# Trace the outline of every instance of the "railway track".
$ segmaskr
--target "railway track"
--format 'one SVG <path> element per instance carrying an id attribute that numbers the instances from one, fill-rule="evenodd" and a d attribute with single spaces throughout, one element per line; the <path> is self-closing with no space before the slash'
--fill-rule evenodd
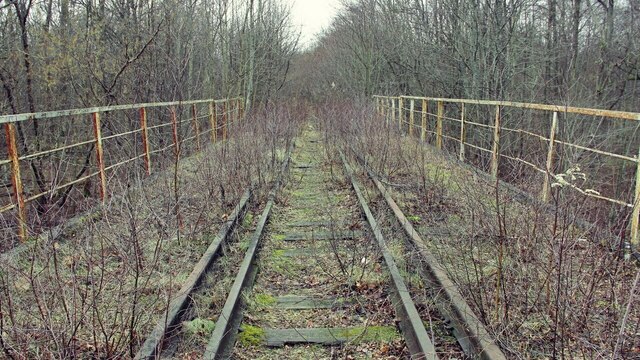
<path id="1" fill-rule="evenodd" d="M 382 229 L 367 202 L 357 177 L 341 152 L 342 163 L 330 159 L 318 133 L 310 125 L 297 143 L 296 149 L 286 155 L 280 175 L 288 174 L 287 185 L 280 189 L 284 181 L 278 178 L 258 218 L 247 215 L 251 194 L 247 192 L 187 281 L 181 292 L 172 303 L 166 316 L 147 339 L 136 357 L 140 359 L 156 358 L 255 359 L 410 358 L 414 359 L 465 358 L 501 359 L 505 358 L 452 286 L 433 263 L 428 274 L 421 273 L 402 255 L 405 243 Z M 224 302 L 200 300 L 217 296 L 210 287 L 226 291 Z M 434 291 L 447 294 L 438 300 L 430 298 Z M 189 334 L 196 319 L 201 327 Z M 413 233 L 412 241 L 420 241 Z"/>

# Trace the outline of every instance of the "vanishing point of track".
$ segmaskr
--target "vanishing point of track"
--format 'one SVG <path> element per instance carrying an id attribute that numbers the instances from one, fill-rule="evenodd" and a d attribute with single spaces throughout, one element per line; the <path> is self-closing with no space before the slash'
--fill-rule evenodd
<path id="1" fill-rule="evenodd" d="M 235 270 L 223 305 L 214 316 L 215 326 L 208 335 L 206 346 L 195 344 L 189 353 L 193 358 L 216 359 L 258 359 L 397 358 L 430 359 L 453 357 L 492 359 L 506 358 L 433 258 L 425 253 L 426 270 L 418 274 L 422 279 L 417 286 L 406 266 L 398 266 L 395 249 L 402 246 L 402 241 L 386 238 L 363 194 L 363 189 L 343 152 L 339 152 L 340 162 L 332 160 L 318 132 L 310 125 L 295 145 L 290 147 L 284 157 L 279 175 L 258 218 L 244 236 L 243 253 L 236 256 L 236 266 L 224 265 Z M 230 252 L 224 250 L 246 218 L 253 194 L 248 189 L 168 308 L 166 315 L 147 338 L 136 357 L 140 359 L 184 357 L 180 326 L 196 316 L 193 309 L 197 292 L 208 286 L 205 279 Z M 380 192 L 413 246 L 419 249 L 422 241 L 382 185 L 370 173 L 371 181 Z M 415 287 L 431 289 L 435 299 L 417 299 Z M 433 324 L 441 319 L 439 328 Z"/>

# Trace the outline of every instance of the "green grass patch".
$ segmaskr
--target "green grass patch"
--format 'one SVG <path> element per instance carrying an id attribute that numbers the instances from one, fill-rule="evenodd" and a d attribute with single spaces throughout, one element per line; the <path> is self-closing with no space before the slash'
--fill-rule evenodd
<path id="1" fill-rule="evenodd" d="M 260 307 L 268 307 L 275 304 L 276 300 L 273 296 L 266 294 L 260 293 L 262 294 L 256 294 L 254 300 L 256 305 Z"/>

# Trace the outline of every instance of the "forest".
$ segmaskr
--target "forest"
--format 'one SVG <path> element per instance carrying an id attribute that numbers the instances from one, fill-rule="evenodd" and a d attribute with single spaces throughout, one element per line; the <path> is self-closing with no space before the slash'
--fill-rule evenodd
<path id="1" fill-rule="evenodd" d="M 429 287 L 413 283 L 433 266 L 420 252 L 427 248 L 507 358 L 600 358 L 633 359 L 640 354 L 640 245 L 637 241 L 640 175 L 640 0 L 341 0 L 331 23 L 306 44 L 294 19 L 290 0 L 0 0 L 0 261 L 0 359 L 61 358 L 139 359 L 159 318 L 168 314 L 191 270 L 235 213 L 239 220 L 207 272 L 194 283 L 191 308 L 174 335 L 190 346 L 172 349 L 175 359 L 200 358 L 240 263 L 264 205 L 287 206 L 298 194 L 290 188 L 298 180 L 280 180 L 290 158 L 294 174 L 312 167 L 311 146 L 329 174 L 313 173 L 346 192 L 350 170 L 339 176 L 340 161 L 361 164 L 355 172 L 387 236 L 403 232 L 400 225 L 391 225 L 392 210 L 383 210 L 384 195 L 375 195 L 379 179 L 427 242 L 404 252 L 400 267 L 412 291 Z M 349 342 L 338 352 L 314 356 L 304 352 L 289 358 L 408 358 L 411 346 L 395 340 L 371 347 Z M 359 255 L 349 266 L 362 268 L 359 280 L 345 274 L 346 296 L 385 294 L 377 280 L 363 284 L 369 255 Z M 472 358 L 461 340 L 459 345 L 444 345 L 440 358 Z M 240 341 L 234 357 L 276 358 Z M 481 101 L 554 105 L 555 111 L 485 104 Z M 265 309 L 264 297 L 253 297 L 243 307 L 259 313 Z M 275 257 L 264 267 L 300 266 Z M 276 221 L 269 236 L 278 241 L 283 225 Z M 362 308 L 368 319 L 377 319 L 377 312 Z M 237 201 L 249 204 L 240 217 Z M 426 267 L 421 275 L 410 273 L 411 268 Z M 342 274 L 348 273 L 335 250 Z M 344 197 L 354 213 L 353 197 Z M 465 119 L 477 127 L 465 130 Z M 273 195 L 280 185 L 286 195 Z"/>

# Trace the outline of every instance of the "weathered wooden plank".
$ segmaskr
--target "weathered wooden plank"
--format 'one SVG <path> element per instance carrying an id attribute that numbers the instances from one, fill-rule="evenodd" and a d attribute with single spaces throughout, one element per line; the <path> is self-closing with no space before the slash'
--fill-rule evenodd
<path id="1" fill-rule="evenodd" d="M 265 329 L 265 335 L 264 342 L 267 346 L 276 347 L 280 347 L 289 344 L 319 344 L 327 346 L 340 345 L 348 342 L 352 343 L 373 342 L 377 341 L 388 342 L 400 337 L 395 327 L 383 326 L 372 327 L 330 328 L 304 328 L 282 329 Z"/>
<path id="2" fill-rule="evenodd" d="M 275 308 L 291 310 L 323 309 L 342 308 L 347 306 L 351 303 L 348 299 L 335 297 L 322 298 L 307 296 L 287 295 L 274 298 L 276 301 L 274 305 Z"/>
<path id="3" fill-rule="evenodd" d="M 363 237 L 363 233 L 358 231 L 333 231 L 335 232 L 317 231 L 319 232 L 295 233 L 286 235 L 283 241 L 307 241 L 316 240 L 320 241 L 335 240 L 348 240 L 357 239 Z"/>

